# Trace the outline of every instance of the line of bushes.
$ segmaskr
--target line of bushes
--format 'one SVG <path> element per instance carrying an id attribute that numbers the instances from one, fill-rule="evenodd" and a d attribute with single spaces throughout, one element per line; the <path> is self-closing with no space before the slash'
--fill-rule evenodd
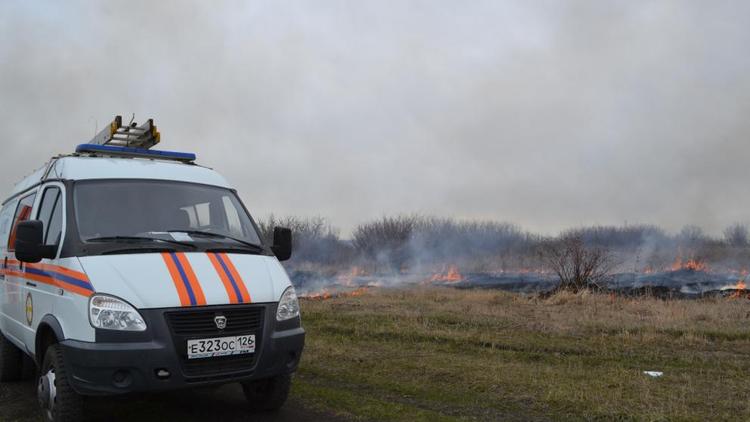
<path id="1" fill-rule="evenodd" d="M 514 224 L 490 221 L 471 221 L 415 215 L 401 215 L 381 218 L 363 223 L 354 228 L 350 238 L 344 238 L 336 227 L 323 217 L 304 218 L 291 216 L 280 218 L 270 216 L 257 221 L 263 236 L 270 242 L 274 225 L 292 228 L 294 235 L 295 254 L 290 262 L 291 266 L 313 265 L 335 267 L 363 266 L 374 272 L 402 272 L 428 270 L 437 265 L 452 264 L 458 265 L 465 271 L 486 272 L 544 268 L 546 262 L 543 255 L 546 244 L 563 238 L 578 237 L 588 247 L 605 249 L 615 257 L 620 271 L 660 270 L 680 261 L 697 260 L 714 267 L 740 269 L 750 265 L 750 246 L 747 225 L 735 224 L 726 229 L 723 237 L 711 237 L 695 226 L 687 226 L 678 233 L 671 234 L 658 227 L 650 225 L 594 226 L 569 230 L 552 237 L 531 233 Z"/>

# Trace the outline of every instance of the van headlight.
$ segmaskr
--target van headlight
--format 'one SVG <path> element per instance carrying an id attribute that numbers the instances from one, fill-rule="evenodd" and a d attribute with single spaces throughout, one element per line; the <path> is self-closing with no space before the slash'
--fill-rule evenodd
<path id="1" fill-rule="evenodd" d="M 141 332 L 146 330 L 147 326 L 143 318 L 134 307 L 122 300 L 111 296 L 99 295 L 93 295 L 89 302 L 89 311 L 90 323 L 94 328 L 110 330 L 129 331 L 136 331 Z"/>
<path id="2" fill-rule="evenodd" d="M 289 286 L 282 295 L 279 301 L 276 318 L 278 322 L 289 320 L 298 317 L 300 314 L 300 307 L 294 286 Z"/>

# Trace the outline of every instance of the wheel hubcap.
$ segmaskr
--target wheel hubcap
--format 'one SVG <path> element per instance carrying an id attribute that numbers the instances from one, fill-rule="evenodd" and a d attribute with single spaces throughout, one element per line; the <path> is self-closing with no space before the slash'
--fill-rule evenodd
<path id="1" fill-rule="evenodd" d="M 38 386 L 38 398 L 41 406 L 46 412 L 50 421 L 52 418 L 56 399 L 55 370 L 51 368 L 46 374 L 40 376 Z"/>

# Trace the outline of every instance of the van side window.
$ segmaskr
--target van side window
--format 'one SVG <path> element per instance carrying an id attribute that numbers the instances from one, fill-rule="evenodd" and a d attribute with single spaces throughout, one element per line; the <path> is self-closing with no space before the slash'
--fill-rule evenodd
<path id="1" fill-rule="evenodd" d="M 46 229 L 45 244 L 52 246 L 60 244 L 63 224 L 63 202 L 60 194 L 51 218 L 49 228 Z"/>
<path id="2" fill-rule="evenodd" d="M 13 227 L 8 240 L 8 251 L 15 251 L 15 245 L 16 231 L 18 223 L 28 220 L 31 216 L 33 205 L 37 194 L 35 193 L 25 197 L 19 201 L 14 218 Z"/>
<path id="3" fill-rule="evenodd" d="M 45 235 L 44 240 L 46 245 L 58 245 L 62 230 L 62 197 L 60 188 L 56 187 L 52 187 L 45 190 L 43 195 L 38 218 L 44 225 Z"/>
<path id="4" fill-rule="evenodd" d="M 14 216 L 14 212 L 17 204 L 16 201 L 11 201 L 3 207 L 0 213 L 0 249 L 4 249 L 8 242 L 8 238 L 10 231 L 12 221 Z"/>

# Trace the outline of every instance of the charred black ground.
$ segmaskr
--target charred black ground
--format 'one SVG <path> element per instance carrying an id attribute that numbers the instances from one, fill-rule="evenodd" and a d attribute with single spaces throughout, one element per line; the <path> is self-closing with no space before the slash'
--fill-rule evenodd
<path id="1" fill-rule="evenodd" d="M 292 280 L 302 296 L 316 297 L 341 293 L 345 294 L 360 289 L 384 287 L 404 287 L 429 284 L 460 289 L 493 289 L 526 294 L 549 294 L 557 288 L 559 282 L 556 276 L 546 273 L 524 272 L 484 273 L 456 273 L 456 279 L 447 279 L 444 273 L 416 275 L 385 275 L 381 276 L 351 275 L 328 277 L 310 271 L 291 271 Z M 747 275 L 732 273 L 713 273 L 704 271 L 678 270 L 646 274 L 642 273 L 620 273 L 611 275 L 601 283 L 601 291 L 630 296 L 650 296 L 667 299 L 695 299 L 709 297 L 725 297 L 750 298 L 750 291 L 743 286 Z"/>

